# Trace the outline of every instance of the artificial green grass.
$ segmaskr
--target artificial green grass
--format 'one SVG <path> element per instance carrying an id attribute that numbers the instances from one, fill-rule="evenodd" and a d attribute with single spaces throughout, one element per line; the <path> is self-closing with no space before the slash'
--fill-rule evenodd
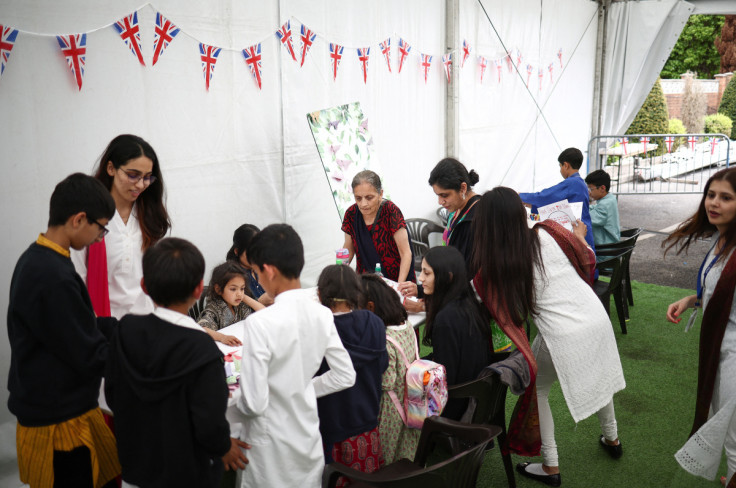
<path id="1" fill-rule="evenodd" d="M 667 305 L 695 291 L 633 282 L 632 286 L 635 306 L 629 308 L 630 319 L 627 323 L 628 334 L 621 333 L 615 308 L 611 302 L 611 317 L 627 385 L 625 389 L 615 395 L 614 401 L 620 439 L 625 453 L 620 460 L 612 460 L 598 444 L 600 429 L 595 415 L 575 425 L 565 403 L 558 383 L 553 386 L 550 396 L 559 455 L 562 486 L 572 488 L 610 487 L 623 488 L 657 487 L 692 488 L 721 486 L 717 479 L 727 473 L 724 457 L 715 482 L 696 477 L 683 470 L 675 460 L 674 455 L 687 439 L 693 420 L 697 379 L 697 365 L 700 316 L 691 332 L 683 333 L 687 316 L 676 326 L 665 319 Z M 487 452 L 478 480 L 478 487 L 508 486 L 500 454 L 496 448 Z M 515 473 L 518 488 L 546 486 Z M 517 398 L 510 394 L 507 401 L 507 422 Z M 512 455 L 513 463 L 528 461 L 541 462 L 541 457 L 533 459 Z"/>

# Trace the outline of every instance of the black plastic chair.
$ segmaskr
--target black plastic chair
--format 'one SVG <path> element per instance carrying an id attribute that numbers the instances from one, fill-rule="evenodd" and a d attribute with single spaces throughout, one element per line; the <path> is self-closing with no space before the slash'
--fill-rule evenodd
<path id="1" fill-rule="evenodd" d="M 626 321 L 628 318 L 628 305 L 625 295 L 625 287 L 623 284 L 623 267 L 622 263 L 625 259 L 629 258 L 633 250 L 633 246 L 623 249 L 601 250 L 597 249 L 597 259 L 596 267 L 599 271 L 604 270 L 610 270 L 611 274 L 608 282 L 601 280 L 597 280 L 593 285 L 594 290 L 604 306 L 604 307 L 610 318 L 610 301 L 612 295 L 613 297 L 621 328 L 623 334 L 627 334 Z"/>
<path id="2" fill-rule="evenodd" d="M 208 286 L 204 286 L 203 291 L 199 299 L 192 306 L 189 310 L 188 313 L 189 316 L 196 321 L 199 317 L 204 309 L 206 302 L 206 298 L 208 290 Z"/>
<path id="3" fill-rule="evenodd" d="M 414 256 L 414 267 L 416 271 L 421 271 L 421 265 L 423 257 L 428 251 L 430 247 L 429 240 L 429 234 L 434 233 L 441 233 L 445 230 L 436 223 L 426 219 L 416 218 L 405 219 L 409 235 L 411 238 L 412 251 Z"/>
<path id="4" fill-rule="evenodd" d="M 634 228 L 621 231 L 621 239 L 618 243 L 604 244 L 596 247 L 596 252 L 602 251 L 606 251 L 614 249 L 623 249 L 629 247 L 635 247 L 637 241 L 639 236 L 642 232 L 644 228 Z M 629 306 L 634 306 L 633 294 L 631 286 L 630 271 L 630 262 L 631 254 L 622 262 L 623 272 L 623 276 L 622 280 L 625 287 L 626 296 Z M 604 269 L 602 274 L 607 275 Z"/>
<path id="5" fill-rule="evenodd" d="M 485 424 L 501 428 L 501 432 L 498 436 L 499 450 L 501 454 L 509 488 L 516 488 L 514 469 L 510 454 L 503 454 L 501 448 L 506 442 L 506 436 L 507 432 L 505 416 L 506 399 L 508 386 L 500 381 L 500 377 L 495 372 L 475 380 L 448 387 L 448 394 L 450 399 L 471 398 L 475 399 L 475 405 L 471 419 L 471 424 Z"/>
<path id="6" fill-rule="evenodd" d="M 425 419 L 414 461 L 401 459 L 372 473 L 364 473 L 338 463 L 333 463 L 326 466 L 323 473 L 322 488 L 330 488 L 335 486 L 341 475 L 350 479 L 352 488 L 370 487 L 411 488 L 475 488 L 485 448 L 490 441 L 501 433 L 500 427 L 483 425 L 465 424 L 436 416 Z M 462 452 L 448 456 L 441 448 L 446 442 L 447 436 L 463 446 Z"/>

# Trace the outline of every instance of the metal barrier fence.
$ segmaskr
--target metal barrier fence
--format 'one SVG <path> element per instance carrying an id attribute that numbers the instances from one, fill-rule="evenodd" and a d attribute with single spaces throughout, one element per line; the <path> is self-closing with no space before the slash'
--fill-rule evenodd
<path id="1" fill-rule="evenodd" d="M 633 134 L 629 135 L 594 136 L 588 143 L 588 173 L 601 168 L 611 175 L 611 191 L 616 194 L 701 193 L 708 179 L 714 172 L 729 166 L 736 155 L 736 144 L 732 146 L 728 137 L 723 134 Z"/>

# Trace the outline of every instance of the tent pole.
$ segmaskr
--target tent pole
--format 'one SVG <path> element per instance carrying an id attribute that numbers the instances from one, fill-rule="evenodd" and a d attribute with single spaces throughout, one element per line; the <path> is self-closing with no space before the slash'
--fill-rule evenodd
<path id="1" fill-rule="evenodd" d="M 594 80 L 594 89 L 591 126 L 591 137 L 599 136 L 602 121 L 601 118 L 602 112 L 601 107 L 603 92 L 603 81 L 605 68 L 606 46 L 608 15 L 611 0 L 598 0 L 599 7 L 598 12 L 598 23 Z"/>
<path id="2" fill-rule="evenodd" d="M 459 158 L 459 84 L 460 80 L 459 57 L 459 51 L 456 51 L 452 61 L 452 80 L 450 84 L 446 84 L 446 93 L 445 102 L 446 116 L 445 123 L 445 141 L 446 147 L 445 154 L 448 156 Z M 446 21 L 446 47 L 445 52 L 447 53 L 459 48 L 460 44 L 458 36 L 459 30 L 459 0 L 446 0 L 446 13 L 445 17 Z"/>

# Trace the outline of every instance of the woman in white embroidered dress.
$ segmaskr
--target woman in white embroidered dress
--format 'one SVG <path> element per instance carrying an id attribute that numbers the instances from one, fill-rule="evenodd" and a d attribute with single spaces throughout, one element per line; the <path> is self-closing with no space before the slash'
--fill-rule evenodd
<path id="1" fill-rule="evenodd" d="M 497 187 L 482 196 L 474 217 L 475 255 L 478 273 L 473 283 L 482 285 L 484 302 L 497 322 L 520 326 L 526 317 L 532 317 L 539 332 L 531 347 L 537 362 L 536 384 L 543 463 L 522 463 L 516 466 L 520 474 L 552 486 L 560 486 L 561 482 L 554 432 L 554 422 L 548 399 L 552 384 L 559 380 L 566 403 L 574 421 L 578 422 L 596 413 L 603 433 L 597 441 L 612 458 L 619 458 L 622 453 L 613 406 L 613 394 L 626 386 L 612 326 L 603 306 L 588 282 L 593 255 L 585 242 L 585 225 L 578 221 L 575 236 L 556 223 L 542 222 L 532 229 L 519 195 L 511 188 Z"/>
<path id="2" fill-rule="evenodd" d="M 109 230 L 102 242 L 71 255 L 75 267 L 87 284 L 97 315 L 119 318 L 128 313 L 145 314 L 153 311 L 153 301 L 141 290 L 140 282 L 142 275 L 142 253 L 165 235 L 171 225 L 164 201 L 164 184 L 157 156 L 151 145 L 138 136 L 124 134 L 114 138 L 102 154 L 94 176 L 108 188 L 116 204 L 116 213 L 107 226 Z"/>
<path id="3" fill-rule="evenodd" d="M 674 231 L 663 244 L 668 250 L 676 246 L 678 254 L 684 250 L 697 238 L 713 236 L 713 245 L 704 260 L 697 278 L 697 294 L 686 297 L 668 306 L 667 318 L 670 322 L 679 323 L 683 312 L 688 308 L 701 306 L 705 310 L 701 327 L 696 412 L 690 439 L 675 456 L 682 467 L 693 474 L 711 479 L 716 476 L 724 449 L 727 457 L 727 476 L 721 479 L 722 483 L 730 480 L 728 486 L 736 486 L 736 345 L 736 303 L 734 293 L 736 282 L 736 219 L 736 167 L 719 171 L 708 180 L 697 212 Z"/>

